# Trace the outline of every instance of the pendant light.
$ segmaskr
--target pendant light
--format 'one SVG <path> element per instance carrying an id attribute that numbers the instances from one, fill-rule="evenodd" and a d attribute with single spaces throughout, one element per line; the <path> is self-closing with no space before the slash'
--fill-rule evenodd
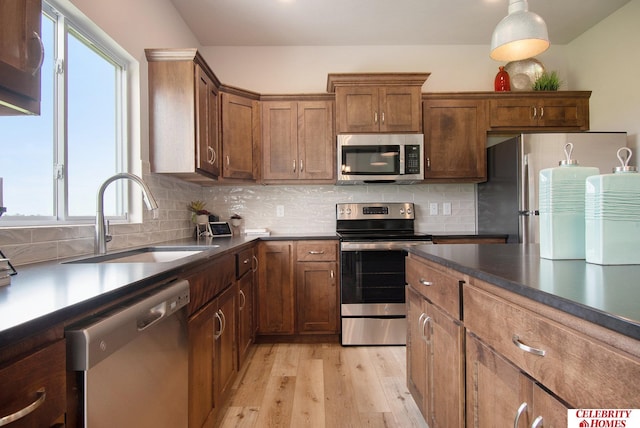
<path id="1" fill-rule="evenodd" d="M 509 0 L 508 15 L 499 22 L 494 31 L 492 36 L 490 57 L 495 60 L 500 61 L 515 61 L 530 58 L 544 52 L 549 46 L 549 41 L 547 28 L 543 19 L 538 15 L 528 10 L 528 4 L 527 0 Z"/>

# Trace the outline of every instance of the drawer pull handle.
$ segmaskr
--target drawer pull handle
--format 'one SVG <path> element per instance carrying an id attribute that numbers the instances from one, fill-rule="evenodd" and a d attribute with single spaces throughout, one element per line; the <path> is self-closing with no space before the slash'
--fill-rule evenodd
<path id="1" fill-rule="evenodd" d="M 14 413 L 0 418 L 0 426 L 5 426 L 28 415 L 40 407 L 44 402 L 46 398 L 46 392 L 44 386 L 36 391 L 38 398 L 34 402 L 20 410 Z"/>
<path id="2" fill-rule="evenodd" d="M 515 345 L 520 349 L 526 352 L 536 355 L 541 356 L 545 356 L 546 352 L 545 350 L 540 349 L 531 347 L 521 342 L 518 335 L 513 335 L 512 340 Z"/>
<path id="3" fill-rule="evenodd" d="M 513 427 L 516 428 L 518 428 L 518 426 L 520 418 L 525 411 L 526 411 L 527 407 L 528 406 L 526 402 L 523 402 L 519 407 L 517 411 L 516 415 L 514 419 L 514 423 Z"/>
<path id="4" fill-rule="evenodd" d="M 543 426 L 543 418 L 542 416 L 538 416 L 533 422 L 531 426 L 531 428 L 538 428 Z"/>
<path id="5" fill-rule="evenodd" d="M 241 311 L 245 309 L 246 301 L 246 297 L 243 291 L 244 290 L 239 290 L 240 297 L 242 298 L 241 300 L 241 304 L 239 308 Z"/>
<path id="6" fill-rule="evenodd" d="M 420 284 L 427 286 L 432 286 L 433 284 L 433 283 L 422 278 L 420 278 L 419 281 Z"/>
<path id="7" fill-rule="evenodd" d="M 323 250 L 318 251 L 316 250 L 312 250 L 308 251 L 308 254 L 313 255 L 320 255 L 325 254 L 325 251 Z"/>

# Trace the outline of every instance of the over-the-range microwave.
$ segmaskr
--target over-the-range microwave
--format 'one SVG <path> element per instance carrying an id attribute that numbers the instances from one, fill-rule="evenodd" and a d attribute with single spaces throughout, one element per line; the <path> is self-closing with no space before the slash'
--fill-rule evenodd
<path id="1" fill-rule="evenodd" d="M 424 179 L 424 161 L 423 134 L 342 134 L 337 136 L 337 184 L 393 183 L 408 184 L 419 182 Z"/>

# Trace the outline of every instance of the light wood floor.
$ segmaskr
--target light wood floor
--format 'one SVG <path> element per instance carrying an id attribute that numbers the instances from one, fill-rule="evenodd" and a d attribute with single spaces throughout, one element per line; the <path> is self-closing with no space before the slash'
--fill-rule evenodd
<path id="1" fill-rule="evenodd" d="M 405 347 L 343 347 L 338 344 L 260 344 L 253 347 L 252 355 L 239 375 L 227 407 L 220 412 L 220 427 L 323 427 L 332 428 L 355 427 L 428 427 L 406 387 L 406 367 Z"/>

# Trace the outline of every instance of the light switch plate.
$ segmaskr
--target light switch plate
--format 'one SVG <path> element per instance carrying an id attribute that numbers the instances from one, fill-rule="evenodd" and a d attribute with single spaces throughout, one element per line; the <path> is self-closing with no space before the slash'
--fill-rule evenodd
<path id="1" fill-rule="evenodd" d="M 451 215 L 451 203 L 449 202 L 444 202 L 442 207 L 443 215 Z"/>
<path id="2" fill-rule="evenodd" d="M 438 204 L 436 203 L 430 203 L 429 206 L 429 211 L 430 215 L 438 215 Z"/>

